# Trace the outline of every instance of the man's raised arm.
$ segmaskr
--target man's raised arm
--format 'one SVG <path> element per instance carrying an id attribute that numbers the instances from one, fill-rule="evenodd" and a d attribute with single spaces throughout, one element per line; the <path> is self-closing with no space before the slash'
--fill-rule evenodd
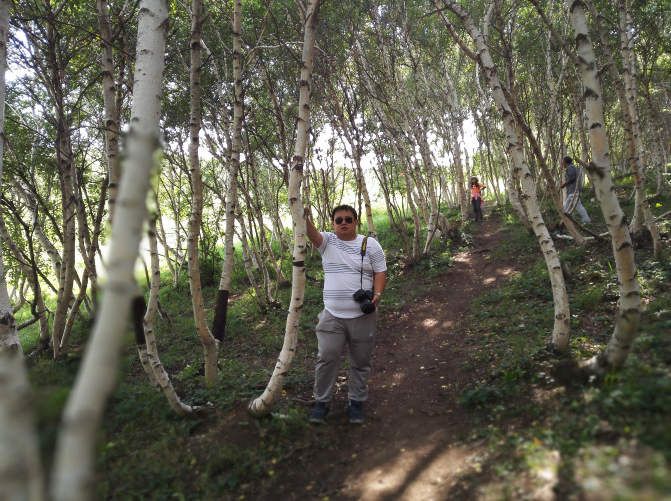
<path id="1" fill-rule="evenodd" d="M 311 209 L 307 206 L 304 210 L 306 221 L 306 230 L 307 236 L 314 246 L 317 248 L 321 247 L 323 241 L 323 237 L 319 231 L 318 231 L 313 222 L 312 219 Z"/>

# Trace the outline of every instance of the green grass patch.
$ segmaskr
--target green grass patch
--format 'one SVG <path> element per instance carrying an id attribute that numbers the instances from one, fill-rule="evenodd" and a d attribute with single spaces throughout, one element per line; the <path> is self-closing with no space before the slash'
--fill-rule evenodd
<path id="1" fill-rule="evenodd" d="M 552 299 L 545 265 L 538 255 L 533 236 L 512 223 L 507 234 L 510 240 L 496 252 L 503 257 L 513 252 L 523 261 L 528 258 L 532 264 L 524 272 L 501 287 L 478 298 L 468 321 L 468 338 L 473 350 L 463 365 L 479 374 L 478 379 L 461 393 L 460 404 L 471 411 L 478 431 L 473 436 L 486 439 L 490 455 L 499 459 L 491 472 L 507 490 L 508 495 L 541 481 L 540 475 L 556 475 L 555 493 L 560 497 L 600 495 L 605 498 L 660 498 L 671 495 L 671 429 L 668 425 L 671 408 L 671 319 L 671 266 L 666 256 L 657 261 L 650 254 L 650 249 L 637 249 L 636 253 L 644 307 L 639 336 L 623 369 L 586 384 L 562 385 L 554 378 L 552 367 L 558 360 L 546 348 L 552 329 Z M 612 333 L 618 298 L 617 281 L 610 247 L 606 244 L 564 248 L 560 255 L 566 267 L 572 317 L 571 354 L 582 360 L 594 355 L 604 348 Z M 501 489 L 493 496 L 507 496 Z M 602 490 L 590 490 L 597 484 Z"/>

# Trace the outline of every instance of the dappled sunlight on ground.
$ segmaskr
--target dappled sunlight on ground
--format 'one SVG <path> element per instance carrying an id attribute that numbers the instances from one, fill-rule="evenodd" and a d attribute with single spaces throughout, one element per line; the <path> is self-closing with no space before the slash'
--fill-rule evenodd
<path id="1" fill-rule="evenodd" d="M 491 271 L 494 274 L 489 274 L 483 278 L 482 283 L 486 285 L 491 285 L 495 283 L 499 278 L 504 277 L 510 277 L 516 270 L 511 267 L 500 267 L 502 268 L 497 268 Z"/>
<path id="2" fill-rule="evenodd" d="M 405 500 L 428 499 L 445 499 L 456 482 L 463 476 L 477 471 L 479 462 L 470 460 L 482 452 L 479 448 L 458 444 L 435 445 L 435 441 L 431 440 L 412 449 L 400 447 L 396 456 L 387 462 L 367 471 L 350 476 L 344 484 L 352 486 L 344 493 L 354 498 L 367 501 L 392 498 Z"/>
<path id="3" fill-rule="evenodd" d="M 438 323 L 438 320 L 434 318 L 426 318 L 428 319 L 424 319 L 421 323 L 422 326 L 426 328 L 431 328 L 435 327 Z"/>
<path id="4" fill-rule="evenodd" d="M 561 462 L 561 455 L 559 451 L 548 447 L 537 438 L 520 444 L 514 455 L 520 459 L 526 467 L 525 471 L 500 478 L 479 486 L 475 498 L 488 500 L 511 499 L 531 499 L 539 501 L 548 501 L 565 498 L 556 495 L 555 488 L 559 480 L 558 473 Z M 589 498 L 593 499 L 611 499 L 609 498 Z"/>
<path id="5" fill-rule="evenodd" d="M 460 253 L 455 256 L 454 257 L 454 262 L 464 263 L 468 264 L 472 262 L 472 258 L 470 254 L 463 252 L 464 253 Z"/>

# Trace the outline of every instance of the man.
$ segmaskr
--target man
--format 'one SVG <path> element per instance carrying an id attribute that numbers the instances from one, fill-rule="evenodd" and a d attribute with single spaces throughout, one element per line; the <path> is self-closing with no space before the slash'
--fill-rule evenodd
<path id="1" fill-rule="evenodd" d="M 560 189 L 566 188 L 566 198 L 564 202 L 563 209 L 565 214 L 570 215 L 575 209 L 584 225 L 592 221 L 580 200 L 580 191 L 582 187 L 583 173 L 574 166 L 570 156 L 563 157 L 563 164 L 565 168 L 565 181 L 560 187 Z"/>
<path id="2" fill-rule="evenodd" d="M 308 419 L 313 423 L 323 423 L 329 409 L 335 383 L 340 367 L 340 356 L 345 345 L 349 346 L 348 406 L 347 411 L 349 423 L 360 424 L 364 422 L 363 403 L 368 397 L 367 381 L 371 370 L 371 357 L 374 344 L 377 315 L 376 309 L 386 284 L 386 263 L 384 253 L 379 243 L 374 238 L 357 235 L 357 211 L 349 205 L 341 205 L 333 209 L 331 216 L 334 232 L 319 232 L 314 225 L 306 208 L 307 236 L 321 254 L 324 273 L 324 283 L 323 296 L 324 308 L 320 314 L 316 332 L 318 343 L 318 358 L 316 363 L 314 391 L 315 403 Z M 357 293 L 361 289 L 368 292 Z"/>

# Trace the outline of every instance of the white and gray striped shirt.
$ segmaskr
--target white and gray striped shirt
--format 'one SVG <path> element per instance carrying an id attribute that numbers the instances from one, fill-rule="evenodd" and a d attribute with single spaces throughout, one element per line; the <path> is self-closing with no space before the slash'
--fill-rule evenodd
<path id="1" fill-rule="evenodd" d="M 322 262 L 325 278 L 323 293 L 324 308 L 337 318 L 355 318 L 363 315 L 359 303 L 355 302 L 352 296 L 354 292 L 361 288 L 368 290 L 372 289 L 374 273 L 387 271 L 386 262 L 383 250 L 379 243 L 372 237 L 368 238 L 366 254 L 363 260 L 363 288 L 361 284 L 361 271 L 362 267 L 361 246 L 364 237 L 360 234 L 353 240 L 349 241 L 341 240 L 333 232 L 321 232 L 324 241 L 318 250 L 322 256 Z"/>

